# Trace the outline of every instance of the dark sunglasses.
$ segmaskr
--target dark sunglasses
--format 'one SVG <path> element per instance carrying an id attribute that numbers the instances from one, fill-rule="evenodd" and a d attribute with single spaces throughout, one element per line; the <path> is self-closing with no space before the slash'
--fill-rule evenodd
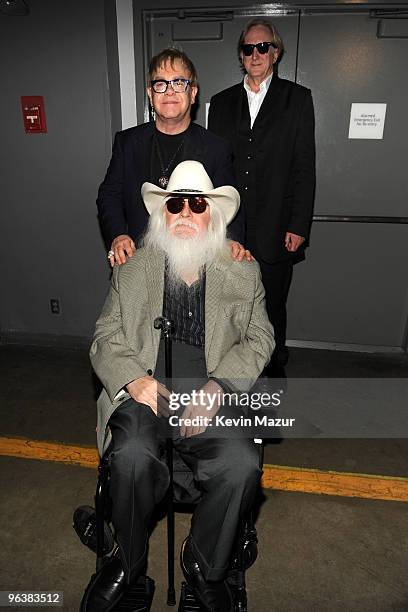
<path id="1" fill-rule="evenodd" d="M 253 44 L 241 44 L 241 50 L 243 51 L 244 55 L 248 57 L 252 55 L 254 48 L 258 49 L 257 50 L 260 54 L 264 54 L 268 53 L 269 49 L 269 47 L 272 47 L 276 49 L 277 47 L 274 43 L 270 42 L 259 42 L 261 43 Z"/>
<path id="2" fill-rule="evenodd" d="M 168 211 L 172 214 L 179 214 L 183 210 L 184 206 L 185 200 L 188 200 L 188 204 L 191 211 L 196 214 L 201 214 L 205 211 L 208 204 L 207 200 L 205 198 L 197 196 L 179 196 L 177 197 L 170 197 L 165 203 Z"/>

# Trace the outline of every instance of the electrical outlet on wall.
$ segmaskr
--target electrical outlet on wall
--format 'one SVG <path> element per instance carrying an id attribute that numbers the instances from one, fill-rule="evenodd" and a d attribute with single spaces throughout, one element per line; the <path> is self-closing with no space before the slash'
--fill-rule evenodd
<path id="1" fill-rule="evenodd" d="M 50 305 L 51 313 L 53 314 L 57 314 L 57 315 L 61 314 L 61 308 L 60 299 L 58 298 L 50 298 Z"/>

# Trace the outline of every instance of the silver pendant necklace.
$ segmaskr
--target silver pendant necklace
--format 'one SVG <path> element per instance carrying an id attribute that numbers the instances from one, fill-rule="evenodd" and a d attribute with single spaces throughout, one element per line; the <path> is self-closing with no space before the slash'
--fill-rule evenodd
<path id="1" fill-rule="evenodd" d="M 155 144 L 156 148 L 161 169 L 161 175 L 158 180 L 158 182 L 161 188 L 164 189 L 167 187 L 169 180 L 168 174 L 170 168 L 184 144 L 185 136 L 184 136 L 176 150 L 174 154 L 171 158 L 166 167 L 164 165 L 163 159 L 161 154 L 160 147 L 158 141 L 156 133 L 155 135 Z"/>
<path id="2" fill-rule="evenodd" d="M 168 185 L 169 179 L 165 176 L 161 176 L 158 180 L 159 185 L 162 189 L 166 189 L 167 185 Z"/>

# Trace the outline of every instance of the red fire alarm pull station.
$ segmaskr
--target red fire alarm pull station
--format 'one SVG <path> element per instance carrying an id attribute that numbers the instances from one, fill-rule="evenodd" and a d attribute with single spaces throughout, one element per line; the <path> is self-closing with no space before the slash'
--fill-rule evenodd
<path id="1" fill-rule="evenodd" d="M 25 131 L 27 133 L 47 133 L 45 109 L 43 96 L 21 96 L 21 102 Z"/>

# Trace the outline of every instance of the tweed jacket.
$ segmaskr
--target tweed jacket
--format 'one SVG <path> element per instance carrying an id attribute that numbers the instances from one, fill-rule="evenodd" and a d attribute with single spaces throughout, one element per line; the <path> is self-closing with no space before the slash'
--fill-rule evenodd
<path id="1" fill-rule="evenodd" d="M 124 265 L 114 267 L 110 290 L 97 323 L 90 353 L 92 365 L 104 388 L 98 400 L 98 448 L 101 456 L 109 444 L 110 434 L 107 424 L 112 413 L 123 400 L 130 396 L 126 393 L 117 399 L 118 393 L 131 381 L 147 375 L 154 375 L 160 340 L 160 331 L 154 328 L 154 319 L 162 314 L 163 303 L 165 254 L 147 247 L 139 249 Z M 261 281 L 259 267 L 256 262 L 233 262 L 228 252 L 206 268 L 205 319 L 205 357 L 208 376 L 223 379 L 230 387 L 239 391 L 248 391 L 258 377 L 269 360 L 274 348 L 273 329 L 268 319 L 265 307 L 264 290 Z"/>

